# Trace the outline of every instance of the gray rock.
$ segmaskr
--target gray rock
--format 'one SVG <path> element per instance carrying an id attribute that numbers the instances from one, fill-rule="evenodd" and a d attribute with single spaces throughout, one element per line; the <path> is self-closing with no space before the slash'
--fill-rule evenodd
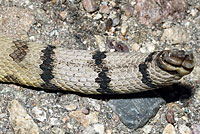
<path id="1" fill-rule="evenodd" d="M 1 6 L 0 10 L 1 14 L 0 25 L 0 36 L 7 36 L 20 39 L 26 39 L 27 35 L 27 33 L 29 30 L 31 26 L 34 22 L 35 20 L 33 14 L 29 9 L 25 9 L 14 7 L 10 7 L 2 8 Z M 3 31 L 6 31 L 4 34 Z"/>
<path id="2" fill-rule="evenodd" d="M 189 37 L 185 28 L 184 27 L 176 26 L 175 27 L 169 28 L 164 30 L 164 32 L 161 38 L 162 41 L 165 41 L 170 44 L 175 44 L 187 42 L 189 40 L 188 36 Z"/>
<path id="3" fill-rule="evenodd" d="M 120 21 L 121 20 L 117 17 L 113 19 L 113 23 L 112 26 L 116 26 L 119 25 Z"/>
<path id="4" fill-rule="evenodd" d="M 8 108 L 10 116 L 9 119 L 15 133 L 20 134 L 39 134 L 40 132 L 40 130 L 36 123 L 33 121 L 32 117 L 28 114 L 23 106 L 16 100 L 12 100 L 9 104 Z"/>
<path id="5" fill-rule="evenodd" d="M 108 104 L 112 109 L 119 117 L 122 123 L 131 129 L 136 129 L 145 125 L 149 119 L 153 117 L 157 112 L 158 111 L 161 104 L 165 103 L 165 101 L 160 97 L 155 94 L 155 95 L 147 97 L 148 95 L 146 97 L 137 97 L 137 93 L 136 95 L 133 95 L 133 97 L 130 97 L 126 99 L 112 99 L 108 101 Z M 144 92 L 143 95 L 145 94 Z"/>

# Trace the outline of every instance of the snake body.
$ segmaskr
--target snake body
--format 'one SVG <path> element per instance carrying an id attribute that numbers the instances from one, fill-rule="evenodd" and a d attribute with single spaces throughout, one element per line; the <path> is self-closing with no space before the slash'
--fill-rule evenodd
<path id="1" fill-rule="evenodd" d="M 194 58 L 192 54 L 188 54 L 181 50 L 158 51 L 150 53 L 129 53 L 107 52 L 80 50 L 67 50 L 66 48 L 58 47 L 19 40 L 15 40 L 1 36 L 0 41 L 0 81 L 2 82 L 17 83 L 23 85 L 46 89 L 59 90 L 64 90 L 84 93 L 85 94 L 115 94 L 132 93 L 155 89 L 164 86 L 171 85 L 175 83 L 185 75 L 189 74 L 194 67 Z"/>

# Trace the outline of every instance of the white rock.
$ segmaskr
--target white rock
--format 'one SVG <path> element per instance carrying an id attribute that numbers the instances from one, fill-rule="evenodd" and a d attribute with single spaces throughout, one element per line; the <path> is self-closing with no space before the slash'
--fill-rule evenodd
<path id="1" fill-rule="evenodd" d="M 141 47 L 143 48 L 140 48 L 141 53 L 146 53 L 147 51 L 146 47 Z"/>
<path id="2" fill-rule="evenodd" d="M 197 9 L 192 9 L 190 13 L 194 18 L 197 14 L 198 12 L 198 10 Z"/>
<path id="3" fill-rule="evenodd" d="M 163 134 L 176 134 L 174 126 L 172 124 L 168 124 L 168 126 L 167 124 L 162 133 Z"/>
<path id="4" fill-rule="evenodd" d="M 155 51 L 155 45 L 151 43 L 150 43 L 146 45 L 148 51 L 151 52 Z"/>
<path id="5" fill-rule="evenodd" d="M 141 46 L 137 43 L 134 43 L 132 46 L 132 50 L 134 51 L 138 51 Z"/>
<path id="6" fill-rule="evenodd" d="M 182 134 L 191 134 L 192 133 L 190 128 L 185 125 L 180 125 L 179 128 L 179 132 Z"/>
<path id="7" fill-rule="evenodd" d="M 102 18 L 102 15 L 100 14 L 96 14 L 93 19 L 96 20 L 98 20 Z"/>
<path id="8" fill-rule="evenodd" d="M 96 133 L 100 134 L 104 134 L 104 129 L 105 129 L 103 124 L 94 124 L 93 126 Z"/>
<path id="9" fill-rule="evenodd" d="M 153 126 L 151 125 L 145 125 L 142 129 L 145 134 L 150 134 L 152 130 Z"/>
<path id="10" fill-rule="evenodd" d="M 128 26 L 127 24 L 122 24 L 121 31 L 122 35 L 125 36 L 127 32 Z"/>
<path id="11" fill-rule="evenodd" d="M 60 125 L 61 123 L 61 121 L 57 118 L 54 117 L 50 118 L 50 124 L 53 125 Z"/>
<path id="12" fill-rule="evenodd" d="M 33 114 L 34 114 L 34 118 L 35 118 L 40 121 L 43 122 L 45 119 L 46 121 L 46 112 L 42 110 L 42 109 L 38 107 L 34 107 L 32 110 Z"/>

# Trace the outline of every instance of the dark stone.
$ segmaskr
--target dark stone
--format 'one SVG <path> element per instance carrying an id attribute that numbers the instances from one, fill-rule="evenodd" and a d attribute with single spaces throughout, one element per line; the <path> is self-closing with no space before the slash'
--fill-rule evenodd
<path id="1" fill-rule="evenodd" d="M 124 125 L 131 129 L 136 129 L 140 127 L 143 127 L 147 122 L 147 121 L 155 115 L 159 109 L 161 104 L 165 103 L 165 100 L 155 94 L 155 97 L 143 98 L 137 98 L 119 99 L 112 99 L 108 101 L 108 104 L 112 109 L 119 117 L 119 118 Z"/>
<path id="2" fill-rule="evenodd" d="M 108 101 L 108 104 L 112 109 L 119 117 L 122 123 L 131 129 L 136 129 L 145 125 L 150 118 L 154 117 L 159 109 L 161 104 L 165 103 L 169 103 L 177 101 L 188 100 L 194 93 L 194 89 L 190 86 L 183 85 L 179 84 L 175 84 L 173 85 L 151 91 L 144 92 L 126 95 L 114 95 L 113 98 Z M 184 99 L 183 96 L 187 96 Z M 125 98 L 127 99 L 122 99 Z"/>

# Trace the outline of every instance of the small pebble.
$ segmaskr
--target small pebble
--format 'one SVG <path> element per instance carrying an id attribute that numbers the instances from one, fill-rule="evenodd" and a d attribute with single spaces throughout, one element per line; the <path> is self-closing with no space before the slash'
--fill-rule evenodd
<path id="1" fill-rule="evenodd" d="M 100 20 L 102 17 L 102 15 L 98 13 L 99 14 L 94 15 L 93 19 L 96 20 Z"/>
<path id="2" fill-rule="evenodd" d="M 98 46 L 100 51 L 105 51 L 106 48 L 105 47 L 104 38 L 103 37 L 99 35 L 95 35 L 96 42 Z"/>
<path id="3" fill-rule="evenodd" d="M 13 0 L 12 3 L 13 1 L 13 5 L 20 6 L 26 6 L 31 3 L 30 0 Z"/>
<path id="4" fill-rule="evenodd" d="M 96 133 L 93 127 L 90 126 L 86 128 L 83 132 L 83 134 L 96 134 Z"/>
<path id="5" fill-rule="evenodd" d="M 111 1 L 109 2 L 112 7 L 115 7 L 116 5 L 117 4 L 113 1 Z"/>
<path id="6" fill-rule="evenodd" d="M 192 134 L 200 134 L 200 124 L 193 124 L 192 127 Z"/>
<path id="7" fill-rule="evenodd" d="M 166 29 L 171 27 L 172 23 L 169 21 L 165 22 L 162 26 L 162 28 Z"/>
<path id="8" fill-rule="evenodd" d="M 99 12 L 102 13 L 109 14 L 110 12 L 110 10 L 108 6 L 106 5 L 102 5 L 100 8 Z"/>
<path id="9" fill-rule="evenodd" d="M 151 52 L 155 51 L 155 45 L 150 42 L 147 42 L 141 45 L 143 46 L 140 48 L 140 50 L 143 54 L 144 53 Z"/>
<path id="10" fill-rule="evenodd" d="M 125 36 L 127 32 L 128 26 L 127 24 L 123 24 L 121 28 L 121 32 L 123 36 Z"/>
<path id="11" fill-rule="evenodd" d="M 85 10 L 90 13 L 96 11 L 98 9 L 98 5 L 96 0 L 82 0 L 82 3 Z"/>
<path id="12" fill-rule="evenodd" d="M 90 109 L 88 108 L 84 108 L 83 110 L 82 108 L 82 113 L 86 115 L 88 115 L 90 113 Z"/>
<path id="13" fill-rule="evenodd" d="M 140 47 L 141 46 L 137 43 L 134 43 L 132 46 L 132 50 L 134 51 L 138 51 Z"/>
<path id="14" fill-rule="evenodd" d="M 83 127 L 84 125 L 85 129 L 87 127 L 91 124 L 98 123 L 98 113 L 96 112 L 91 112 L 87 115 L 83 113 L 83 110 L 75 110 L 77 111 L 72 111 L 69 113 L 69 117 L 75 118 L 74 119 L 78 122 L 82 124 Z"/>
<path id="15" fill-rule="evenodd" d="M 107 114 L 106 112 L 106 116 L 108 119 L 112 119 L 113 117 L 113 113 L 108 112 Z"/>
<path id="16" fill-rule="evenodd" d="M 179 132 L 182 134 L 191 134 L 192 132 L 190 128 L 185 125 L 180 125 L 179 128 Z"/>
<path id="17" fill-rule="evenodd" d="M 151 43 L 150 43 L 146 44 L 146 45 L 148 52 L 152 52 L 155 51 L 155 45 Z"/>
<path id="18" fill-rule="evenodd" d="M 107 130 L 106 129 L 106 134 L 113 134 L 111 129 Z"/>
<path id="19" fill-rule="evenodd" d="M 127 22 L 129 18 L 130 17 L 125 16 L 127 15 L 122 15 L 121 18 L 122 22 Z"/>
<path id="20" fill-rule="evenodd" d="M 95 131 L 99 134 L 104 134 L 104 130 L 105 128 L 103 124 L 94 124 L 93 126 Z"/>
<path id="21" fill-rule="evenodd" d="M 53 36 L 58 36 L 59 34 L 58 30 L 54 30 L 50 32 L 50 36 L 52 37 Z"/>
<path id="22" fill-rule="evenodd" d="M 34 114 L 34 118 L 37 119 L 37 120 L 42 122 L 45 121 L 47 116 L 45 111 L 38 107 L 34 107 L 32 110 L 33 114 Z"/>
<path id="23" fill-rule="evenodd" d="M 106 31 L 109 31 L 111 28 L 113 24 L 113 21 L 110 17 L 106 22 Z"/>
<path id="24" fill-rule="evenodd" d="M 125 14 L 127 17 L 131 17 L 133 14 L 133 10 L 130 4 L 127 4 L 123 6 L 123 10 L 125 11 Z"/>
<path id="25" fill-rule="evenodd" d="M 121 42 L 116 42 L 115 47 L 114 47 L 117 52 L 129 52 L 129 50 L 128 46 L 124 44 Z"/>
<path id="26" fill-rule="evenodd" d="M 98 102 L 96 100 L 92 99 L 90 99 L 90 102 L 92 106 L 93 106 L 96 111 L 100 111 L 101 109 L 100 103 L 99 105 Z"/>
<path id="27" fill-rule="evenodd" d="M 112 26 L 114 27 L 118 25 L 119 25 L 120 21 L 120 19 L 118 17 L 113 19 L 113 23 Z"/>
<path id="28" fill-rule="evenodd" d="M 73 111 L 77 109 L 77 105 L 73 104 L 65 106 L 66 110 L 71 111 Z"/>
<path id="29" fill-rule="evenodd" d="M 170 44 L 174 44 L 183 43 L 187 41 L 189 36 L 188 35 L 186 31 L 183 27 L 175 26 L 175 27 L 167 29 L 165 29 L 163 34 L 161 38 L 162 41 L 166 41 Z"/>
<path id="30" fill-rule="evenodd" d="M 175 123 L 174 118 L 174 111 L 172 109 L 168 109 L 166 113 L 166 119 L 168 123 L 174 124 Z"/>
<path id="31" fill-rule="evenodd" d="M 198 10 L 196 9 L 192 9 L 190 13 L 193 17 L 197 16 Z"/>
<path id="32" fill-rule="evenodd" d="M 53 117 L 49 119 L 51 120 L 49 121 L 51 125 L 61 125 L 61 121 L 57 118 Z"/>
<path id="33" fill-rule="evenodd" d="M 65 20 L 68 15 L 68 12 L 66 11 L 62 11 L 61 13 L 60 11 L 60 16 L 62 20 Z"/>
<path id="34" fill-rule="evenodd" d="M 67 123 L 67 128 L 72 129 L 73 129 L 73 125 L 71 123 Z"/>
<path id="35" fill-rule="evenodd" d="M 181 118 L 187 123 L 189 123 L 189 120 L 187 116 L 182 116 Z"/>
<path id="36" fill-rule="evenodd" d="M 147 53 L 147 49 L 145 47 L 141 47 L 140 49 L 141 53 Z"/>
<path id="37" fill-rule="evenodd" d="M 153 126 L 151 125 L 145 125 L 142 129 L 145 134 L 150 134 L 152 130 Z"/>
<path id="38" fill-rule="evenodd" d="M 65 124 L 68 120 L 69 122 L 70 117 L 68 116 L 65 116 L 65 118 L 64 116 L 62 120 Z"/>
<path id="39" fill-rule="evenodd" d="M 162 133 L 163 134 L 176 134 L 174 126 L 171 124 L 167 124 Z"/>
<path id="40" fill-rule="evenodd" d="M 90 126 L 86 128 L 83 132 L 83 134 L 104 134 L 104 129 L 105 129 L 103 124 L 95 124 L 92 126 Z"/>
<path id="41" fill-rule="evenodd" d="M 106 1 L 102 1 L 101 4 L 104 5 L 108 5 L 108 2 Z"/>
<path id="42" fill-rule="evenodd" d="M 62 129 L 57 127 L 53 127 L 52 129 L 52 133 L 55 134 L 65 134 L 65 130 Z"/>

